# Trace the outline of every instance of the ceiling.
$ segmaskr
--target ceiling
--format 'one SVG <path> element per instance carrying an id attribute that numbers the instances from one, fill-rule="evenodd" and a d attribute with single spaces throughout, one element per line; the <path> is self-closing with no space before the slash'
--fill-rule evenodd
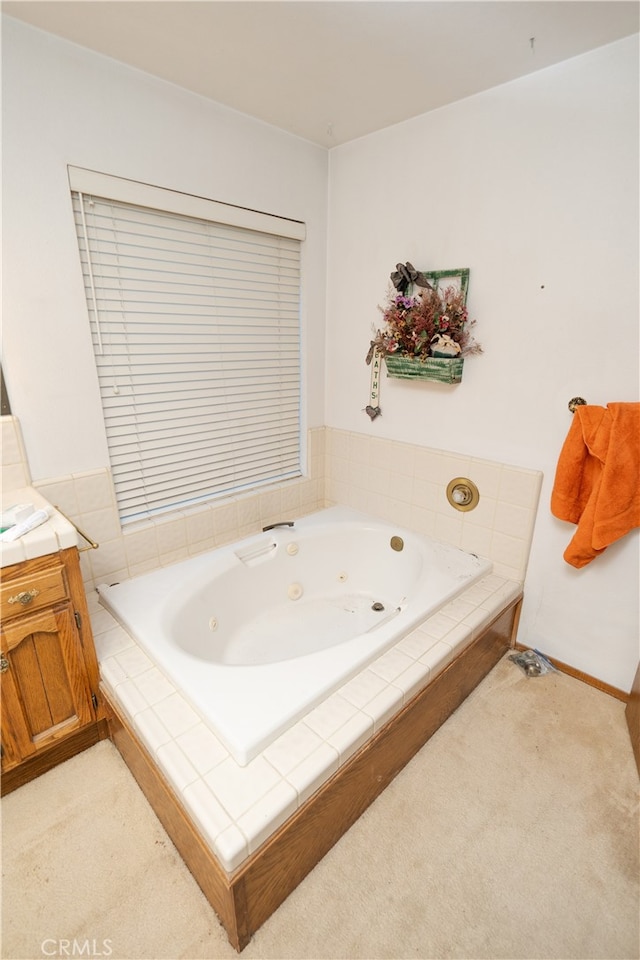
<path id="1" fill-rule="evenodd" d="M 328 148 L 330 148 L 639 32 L 639 0 L 534 0 L 407 0 L 141 0 L 19 0 L 2 3 L 2 12 Z"/>

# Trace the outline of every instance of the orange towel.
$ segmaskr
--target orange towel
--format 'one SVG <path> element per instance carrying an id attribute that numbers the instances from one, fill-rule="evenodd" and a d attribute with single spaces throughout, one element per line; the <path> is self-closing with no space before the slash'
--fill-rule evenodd
<path id="1" fill-rule="evenodd" d="M 640 524 L 640 403 L 611 403 L 606 407 L 583 405 L 576 407 L 571 426 L 559 457 L 551 500 L 551 513 L 558 518 L 577 524 L 578 528 L 563 555 L 567 563 L 579 568 L 585 566 L 607 547 Z"/>

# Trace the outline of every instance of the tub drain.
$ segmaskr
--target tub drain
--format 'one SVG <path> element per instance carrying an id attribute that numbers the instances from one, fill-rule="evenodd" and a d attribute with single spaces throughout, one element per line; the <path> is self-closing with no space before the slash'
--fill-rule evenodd
<path id="1" fill-rule="evenodd" d="M 380 602 L 374 602 L 372 605 L 371 609 L 375 611 L 383 611 L 384 609 L 384 605 Z"/>

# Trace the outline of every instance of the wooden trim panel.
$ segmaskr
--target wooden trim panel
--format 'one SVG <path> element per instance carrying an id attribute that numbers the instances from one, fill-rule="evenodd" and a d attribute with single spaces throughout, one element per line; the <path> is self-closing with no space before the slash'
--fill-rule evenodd
<path id="1" fill-rule="evenodd" d="M 182 803 L 124 717 L 103 691 L 107 703 L 111 738 L 221 921 L 235 950 L 242 951 L 258 928 L 268 918 L 498 662 L 514 643 L 522 597 L 508 606 L 477 639 L 422 690 L 315 793 L 232 875 L 224 870 L 190 818 Z"/>
<path id="2" fill-rule="evenodd" d="M 235 926 L 235 916 L 228 875 L 220 865 L 152 758 L 129 725 L 103 691 L 108 713 L 108 723 L 111 738 L 163 826 L 226 929 L 230 942 L 238 949 L 239 938 Z"/>
<path id="3" fill-rule="evenodd" d="M 630 736 L 638 773 L 640 774 L 640 664 L 639 662 L 636 672 L 634 680 L 625 711 L 625 715 Z"/>
<path id="4" fill-rule="evenodd" d="M 575 668 L 545 654 L 546 658 L 555 666 L 557 670 L 583 682 L 625 703 L 629 701 L 629 695 L 623 691 Z M 530 648 L 517 642 L 514 647 L 519 650 L 525 650 Z"/>

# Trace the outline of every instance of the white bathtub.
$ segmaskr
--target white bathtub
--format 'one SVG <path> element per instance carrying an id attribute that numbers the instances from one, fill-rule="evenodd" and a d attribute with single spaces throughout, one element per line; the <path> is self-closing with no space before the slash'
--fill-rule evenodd
<path id="1" fill-rule="evenodd" d="M 282 732 L 444 604 L 491 570 L 491 562 L 349 509 L 336 506 L 296 521 L 294 527 L 280 527 L 119 584 L 98 586 L 101 601 L 180 690 L 219 737 L 240 765 L 245 765 Z"/>

